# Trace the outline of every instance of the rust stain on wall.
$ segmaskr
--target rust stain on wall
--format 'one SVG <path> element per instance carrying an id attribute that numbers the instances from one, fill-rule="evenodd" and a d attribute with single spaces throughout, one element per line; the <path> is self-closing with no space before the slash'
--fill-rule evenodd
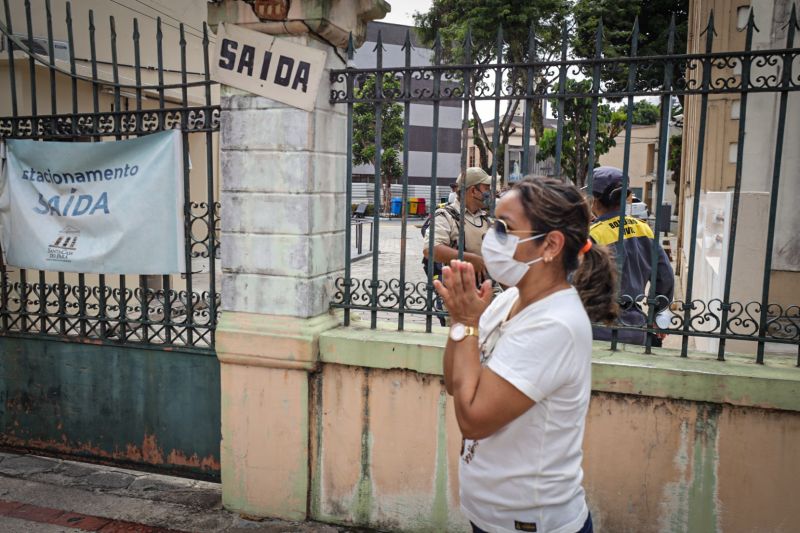
<path id="1" fill-rule="evenodd" d="M 112 461 L 121 461 L 146 464 L 161 467 L 181 467 L 216 473 L 220 471 L 219 459 L 213 456 L 199 457 L 195 454 L 188 456 L 180 450 L 172 450 L 165 456 L 164 452 L 157 444 L 156 436 L 146 434 L 141 445 L 128 444 L 123 452 L 118 450 L 108 451 L 90 443 L 70 443 L 66 435 L 61 434 L 61 440 L 26 439 L 7 434 L 0 436 L 0 445 L 16 448 L 39 450 L 68 455 L 85 456 Z"/>

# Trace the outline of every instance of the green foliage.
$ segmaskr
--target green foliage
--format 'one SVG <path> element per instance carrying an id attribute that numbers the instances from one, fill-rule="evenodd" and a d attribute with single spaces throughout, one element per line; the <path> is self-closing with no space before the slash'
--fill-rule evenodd
<path id="1" fill-rule="evenodd" d="M 619 2 L 590 0 L 577 0 L 573 9 L 575 24 L 572 43 L 575 55 L 584 58 L 594 57 L 595 51 L 596 29 L 600 20 L 603 20 L 603 44 L 602 53 L 605 58 L 627 57 L 630 53 L 631 36 L 635 18 L 639 17 L 639 33 L 638 56 L 666 54 L 671 15 L 676 17 L 676 36 L 673 53 L 684 53 L 687 49 L 689 0 L 628 0 Z M 623 88 L 627 86 L 628 71 L 624 68 L 608 69 L 601 74 L 605 82 L 612 82 L 619 87 Z M 638 79 L 663 81 L 663 64 L 657 63 L 650 67 L 639 70 Z M 684 74 L 679 69 L 675 69 L 673 81 Z"/>
<path id="2" fill-rule="evenodd" d="M 579 187 L 584 187 L 588 173 L 591 125 L 591 115 L 593 104 L 592 98 L 572 98 L 564 100 L 564 119 L 561 161 L 562 172 L 567 176 Z M 627 118 L 623 111 L 613 110 L 608 104 L 600 104 L 597 109 L 597 134 L 594 140 L 595 154 L 595 165 L 597 165 L 600 156 L 608 152 L 610 148 L 616 145 L 615 137 L 623 130 Z M 556 157 L 557 130 L 549 129 L 544 132 L 538 144 L 537 160 L 542 161 L 549 157 Z M 567 79 L 567 92 L 585 93 L 590 92 L 592 84 L 591 80 L 578 81 Z M 557 104 L 553 100 L 554 115 L 558 118 Z"/>
<path id="3" fill-rule="evenodd" d="M 495 63 L 497 56 L 497 30 L 502 25 L 504 41 L 502 49 L 504 63 L 518 63 L 533 59 L 540 61 L 552 60 L 560 53 L 562 24 L 569 14 L 571 0 L 433 0 L 431 8 L 427 12 L 414 14 L 420 39 L 428 46 L 433 46 L 438 30 L 442 45 L 442 59 L 444 63 L 459 63 L 465 59 L 464 49 L 467 27 L 471 33 L 471 62 L 477 64 Z M 498 153 L 492 155 L 498 163 L 498 175 L 502 178 L 505 173 L 503 166 L 503 152 L 510 136 L 514 131 L 513 117 L 521 110 L 520 99 L 510 99 L 500 119 Z M 471 103 L 473 136 L 480 153 L 481 166 L 488 172 L 490 168 L 488 154 L 493 152 L 492 133 L 486 129 L 481 118 L 473 99 Z M 524 90 L 526 85 L 526 69 L 510 69 L 504 73 L 503 85 Z M 476 76 L 470 89 L 471 93 L 491 94 L 494 75 L 487 78 Z M 534 105 L 531 119 L 534 139 L 538 139 L 544 130 L 542 110 Z M 545 93 L 549 83 L 539 66 L 531 72 L 538 81 L 535 91 Z M 533 24 L 537 41 L 536 58 L 528 58 L 529 31 Z"/>
<path id="4" fill-rule="evenodd" d="M 496 39 L 498 27 L 502 24 L 505 43 L 504 55 L 507 62 L 520 62 L 526 59 L 529 29 L 534 23 L 539 46 L 538 55 L 541 60 L 559 49 L 561 25 L 568 14 L 570 1 L 566 0 L 434 0 L 428 12 L 424 13 L 417 12 L 414 17 L 421 39 L 430 46 L 435 41 L 436 30 L 440 31 L 445 62 L 463 60 L 463 50 L 467 26 L 472 30 L 472 60 L 479 64 L 491 62 L 496 58 Z"/>
<path id="5" fill-rule="evenodd" d="M 652 125 L 659 121 L 660 117 L 660 106 L 649 102 L 645 100 L 641 100 L 634 103 L 632 117 L 632 124 L 639 125 Z M 624 105 L 618 110 L 627 115 L 627 105 Z"/>
<path id="6" fill-rule="evenodd" d="M 403 168 L 400 160 L 403 144 L 403 108 L 399 103 L 383 104 L 381 115 L 382 121 L 381 136 L 381 173 L 382 179 L 390 182 L 398 180 L 403 175 Z M 375 104 L 371 102 L 354 103 L 353 116 L 353 164 L 370 164 L 375 165 L 376 149 L 375 143 L 376 121 L 376 113 Z M 356 90 L 356 96 L 368 98 L 376 92 L 376 75 L 367 78 L 363 85 Z M 400 83 L 395 77 L 388 73 L 383 76 L 383 92 L 400 91 Z"/>

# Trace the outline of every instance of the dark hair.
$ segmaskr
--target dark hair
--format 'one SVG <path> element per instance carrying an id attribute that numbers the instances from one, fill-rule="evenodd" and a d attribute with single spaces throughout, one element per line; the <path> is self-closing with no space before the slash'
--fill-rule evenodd
<path id="1" fill-rule="evenodd" d="M 589 239 L 590 209 L 581 192 L 571 184 L 550 178 L 535 178 L 527 177 L 514 186 L 519 193 L 523 208 L 535 232 L 540 233 L 559 231 L 564 235 L 565 241 L 562 255 L 564 267 L 567 272 L 574 272 L 572 282 L 579 294 L 591 321 L 609 323 L 620 314 L 615 295 L 616 281 L 616 271 L 608 251 L 605 247 L 594 245 L 583 255 L 583 261 L 579 261 L 578 254 Z"/>
<path id="2" fill-rule="evenodd" d="M 605 208 L 613 208 L 619 206 L 621 198 L 622 186 L 621 181 L 616 183 L 611 183 L 602 191 L 594 191 L 593 195 Z M 632 192 L 629 188 L 626 194 L 630 195 Z"/>

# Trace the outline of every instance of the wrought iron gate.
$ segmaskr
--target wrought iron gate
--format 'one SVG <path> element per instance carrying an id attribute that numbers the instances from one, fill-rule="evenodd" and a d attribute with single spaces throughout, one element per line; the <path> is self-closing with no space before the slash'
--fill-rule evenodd
<path id="1" fill-rule="evenodd" d="M 85 142 L 130 138 L 168 129 L 180 129 L 183 136 L 185 257 L 188 271 L 180 276 L 117 276 L 35 272 L 3 266 L 0 311 L 0 334 L 18 336 L 47 335 L 65 340 L 135 344 L 212 351 L 219 304 L 216 275 L 217 271 L 219 216 L 216 187 L 215 132 L 219 131 L 219 106 L 213 103 L 209 66 L 209 34 L 205 25 L 202 30 L 202 70 L 191 72 L 187 65 L 187 30 L 181 23 L 178 43 L 165 43 L 162 19 L 155 20 L 156 63 L 142 61 L 139 22 L 134 18 L 132 32 L 124 46 L 113 16 L 108 20 L 109 43 L 98 42 L 94 14 L 90 11 L 88 25 L 89 58 L 77 57 L 70 3 L 66 3 L 66 44 L 54 41 L 53 16 L 48 0 L 46 6 L 47 38 L 34 36 L 30 1 L 25 2 L 26 28 L 14 28 L 8 0 L 5 0 L 5 23 L 0 25 L 7 57 L 11 114 L 0 118 L 0 139 L 17 138 Z M 192 175 L 191 147 L 202 147 L 205 164 L 205 176 Z M 49 85 L 49 102 L 39 102 L 41 80 L 47 72 Z M 171 55 L 180 51 L 179 69 L 168 68 L 164 52 Z M 133 51 L 133 65 L 119 61 L 120 47 Z M 110 62 L 102 59 L 97 49 L 110 50 Z M 144 83 L 143 75 L 158 77 L 155 83 Z M 68 90 L 72 98 L 65 102 L 62 94 Z M 120 71 L 135 78 L 124 80 Z"/>
<path id="2" fill-rule="evenodd" d="M 125 139 L 178 128 L 183 139 L 184 243 L 186 274 L 158 276 L 118 275 L 33 271 L 2 265 L 0 299 L 0 445 L 81 458 L 141 466 L 212 479 L 219 479 L 220 413 L 219 364 L 215 357 L 214 340 L 219 304 L 217 273 L 219 214 L 216 146 L 220 112 L 216 85 L 209 77 L 210 34 L 205 24 L 199 29 L 159 18 L 134 19 L 125 6 L 109 8 L 125 15 L 96 24 L 94 13 L 83 8 L 78 19 L 78 3 L 55 15 L 48 0 L 3 1 L 0 47 L 8 68 L 0 70 L 0 140 L 14 138 L 46 141 L 95 142 Z"/>

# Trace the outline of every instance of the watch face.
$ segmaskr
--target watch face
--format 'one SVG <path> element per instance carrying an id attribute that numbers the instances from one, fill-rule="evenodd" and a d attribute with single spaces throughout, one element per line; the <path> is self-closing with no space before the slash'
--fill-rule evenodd
<path id="1" fill-rule="evenodd" d="M 455 341 L 460 341 L 464 338 L 466 333 L 466 329 L 464 325 L 459 323 L 456 323 L 451 326 L 450 333 L 450 338 Z"/>

